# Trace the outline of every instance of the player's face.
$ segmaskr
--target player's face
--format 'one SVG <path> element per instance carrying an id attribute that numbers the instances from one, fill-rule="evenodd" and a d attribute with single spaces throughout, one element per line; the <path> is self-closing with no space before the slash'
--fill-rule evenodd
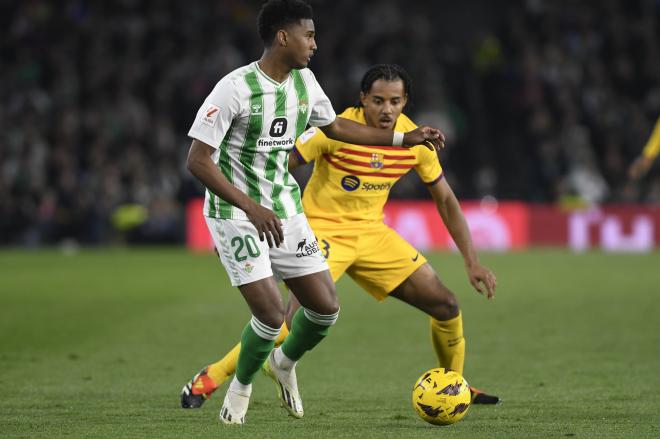
<path id="1" fill-rule="evenodd" d="M 289 56 L 289 60 L 292 67 L 298 69 L 305 68 L 309 64 L 310 60 L 317 48 L 315 40 L 315 28 L 313 20 L 309 19 L 303 19 L 296 23 L 291 25 L 286 29 L 287 39 L 287 44 L 286 48 Z"/>
<path id="2" fill-rule="evenodd" d="M 364 110 L 367 125 L 374 127 L 388 129 L 394 129 L 396 121 L 406 105 L 407 99 L 403 81 L 399 79 L 392 81 L 388 81 L 383 79 L 379 79 L 373 82 L 370 90 L 366 93 L 361 92 L 360 97 Z"/>

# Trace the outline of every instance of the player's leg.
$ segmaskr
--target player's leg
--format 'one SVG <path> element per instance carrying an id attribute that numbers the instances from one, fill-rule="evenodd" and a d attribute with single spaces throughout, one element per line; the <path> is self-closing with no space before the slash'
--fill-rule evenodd
<path id="1" fill-rule="evenodd" d="M 207 366 L 198 374 L 200 378 L 192 381 L 198 384 L 198 392 L 207 396 L 204 399 L 210 398 L 211 393 L 217 389 L 228 378 L 235 373 L 237 363 L 240 350 L 241 343 L 239 342 L 219 360 Z M 283 342 L 289 331 L 286 323 L 281 326 L 280 333 L 275 341 L 275 346 L 279 346 Z M 287 309 L 287 317 L 291 312 L 291 306 L 289 302 Z M 214 247 L 215 254 L 219 257 L 218 249 Z M 290 324 L 290 319 L 285 320 Z M 193 384 L 193 391 L 196 390 Z M 204 375 L 208 378 L 203 379 Z M 193 409 L 198 407 L 189 407 Z"/>
<path id="2" fill-rule="evenodd" d="M 182 393 L 181 404 L 183 408 L 198 408 L 235 372 L 241 345 L 239 342 L 219 360 L 205 367 L 187 384 Z M 356 239 L 345 237 L 328 235 L 321 232 L 317 234 L 320 251 L 327 261 L 333 281 L 335 281 L 342 276 L 346 269 L 353 261 L 355 257 L 355 247 Z M 301 307 L 294 294 L 290 292 L 288 301 L 285 321 L 275 342 L 275 347 L 281 345 L 288 334 L 292 319 L 296 311 Z M 220 257 L 219 252 L 215 249 L 216 256 Z"/>
<path id="3" fill-rule="evenodd" d="M 227 391 L 220 414 L 221 422 L 243 424 L 248 407 L 252 380 L 271 350 L 284 320 L 285 307 L 272 273 L 268 244 L 258 240 L 257 233 L 253 225 L 248 221 L 207 219 L 207 224 L 217 249 L 220 251 L 220 259 L 228 274 L 232 285 L 239 288 L 253 315 L 241 334 L 241 348 L 237 361 L 236 374 Z M 186 385 L 182 393 L 182 406 L 188 389 Z"/>
<path id="4" fill-rule="evenodd" d="M 424 257 L 413 247 L 392 229 L 384 226 L 361 235 L 358 250 L 359 256 L 355 263 L 347 272 L 357 283 L 378 300 L 383 300 L 390 294 L 420 309 L 430 316 L 431 340 L 440 365 L 462 373 L 465 355 L 465 340 L 463 336 L 462 319 L 456 298 L 452 292 L 444 286 Z"/>
<path id="5" fill-rule="evenodd" d="M 285 244 L 279 248 L 272 251 L 273 268 L 282 279 L 301 305 L 291 319 L 290 332 L 283 344 L 272 352 L 265 366 L 266 373 L 275 380 L 280 398 L 291 415 L 298 418 L 303 416 L 302 402 L 299 394 L 295 369 L 296 364 L 306 352 L 312 349 L 321 342 L 337 319 L 339 310 L 334 284 L 328 270 L 328 266 L 311 229 L 304 215 L 300 214 L 288 220 L 285 235 Z"/>
<path id="6" fill-rule="evenodd" d="M 461 316 L 456 298 L 440 281 L 422 255 L 398 234 L 387 226 L 382 227 L 362 235 L 358 261 L 347 271 L 358 284 L 380 301 L 389 295 L 393 296 L 420 309 L 431 317 L 431 329 L 433 346 L 441 366 L 463 373 L 465 345 L 463 336 Z"/>
<path id="7" fill-rule="evenodd" d="M 419 309 L 430 316 L 430 329 L 432 343 L 441 367 L 454 370 L 462 374 L 465 357 L 465 339 L 463 335 L 462 316 L 455 296 L 442 282 L 429 264 L 425 263 L 393 290 L 390 295 Z M 500 402 L 499 397 L 486 394 L 471 386 L 472 402 L 478 404 L 496 404 Z"/>
<path id="8" fill-rule="evenodd" d="M 291 321 L 291 332 L 280 348 L 283 353 L 293 361 L 297 361 L 303 356 L 305 352 L 312 349 L 327 335 L 329 327 L 335 323 L 339 311 L 339 307 L 334 284 L 328 271 L 284 280 L 301 306 L 293 314 Z"/>
<path id="9" fill-rule="evenodd" d="M 312 255 L 305 251 L 298 253 L 302 256 L 295 261 L 296 267 L 287 267 L 285 263 L 280 269 L 285 271 L 288 278 L 284 280 L 290 291 L 288 302 L 285 326 L 292 328 L 294 318 L 302 306 L 300 300 L 296 296 L 301 295 L 305 309 L 318 311 L 325 307 L 328 313 L 336 304 L 336 296 L 334 284 L 354 261 L 356 253 L 355 248 L 357 240 L 349 237 L 333 236 L 316 230 L 316 243 L 311 245 L 310 250 L 318 249 L 320 253 L 326 260 L 330 276 L 330 283 L 325 271 L 319 272 L 304 276 L 296 277 L 297 273 L 310 271 L 307 260 Z M 332 307 L 328 307 L 328 303 L 317 303 L 318 298 L 332 298 Z M 320 294 L 315 291 L 320 285 L 323 290 Z M 286 352 L 289 348 L 289 344 L 284 348 Z M 317 252 L 313 252 L 314 257 L 318 256 Z"/>
<path id="10" fill-rule="evenodd" d="M 465 353 L 465 340 L 463 334 L 462 319 L 456 297 L 440 280 L 428 263 L 421 266 L 392 291 L 390 295 L 419 309 L 430 316 L 431 340 L 440 365 L 446 368 L 454 370 L 462 374 L 464 365 Z"/>
<path id="11" fill-rule="evenodd" d="M 314 231 L 319 250 L 324 259 L 326 260 L 331 278 L 333 283 L 337 282 L 355 260 L 356 256 L 356 252 L 357 238 L 350 236 L 335 235 L 325 230 L 319 228 L 317 229 L 312 221 L 309 221 L 309 225 Z M 285 327 L 290 328 L 294 315 L 301 306 L 294 293 L 289 289 L 286 319 L 285 320 Z"/>
<path id="12" fill-rule="evenodd" d="M 272 276 L 266 278 L 238 286 L 250 309 L 252 316 L 250 321 L 245 327 L 241 336 L 241 348 L 238 358 L 235 376 L 230 383 L 220 413 L 220 419 L 225 423 L 244 424 L 252 388 L 252 381 L 266 359 L 273 347 L 284 319 L 285 307 L 276 282 Z"/>
<path id="13" fill-rule="evenodd" d="M 283 405 L 293 417 L 299 418 L 304 415 L 301 398 L 299 393 L 295 368 L 297 363 L 306 352 L 314 348 L 327 336 L 329 328 L 336 322 L 339 312 L 339 308 L 334 290 L 334 285 L 327 271 L 322 273 L 316 273 L 297 278 L 286 280 L 287 285 L 296 296 L 300 298 L 300 305 L 293 315 L 291 322 L 291 329 L 289 334 L 282 345 L 272 351 L 265 366 L 265 373 L 276 382 L 278 393 Z M 292 305 L 292 311 L 296 305 Z"/>

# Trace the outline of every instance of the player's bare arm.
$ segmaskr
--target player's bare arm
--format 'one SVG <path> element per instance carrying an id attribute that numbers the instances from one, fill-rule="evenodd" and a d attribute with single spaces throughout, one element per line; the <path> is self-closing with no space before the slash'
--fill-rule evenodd
<path id="1" fill-rule="evenodd" d="M 655 125 L 651 135 L 644 148 L 642 154 L 639 155 L 630 166 L 628 170 L 629 177 L 634 180 L 639 179 L 648 173 L 658 155 L 660 155 L 660 117 Z"/>
<path id="2" fill-rule="evenodd" d="M 255 202 L 229 182 L 225 176 L 221 173 L 211 157 L 215 149 L 204 142 L 194 139 L 190 148 L 187 160 L 187 169 L 210 190 L 219 197 L 245 212 L 248 218 L 258 231 L 260 241 L 266 239 L 270 247 L 275 246 L 279 247 L 284 238 L 280 219 L 270 210 Z"/>
<path id="3" fill-rule="evenodd" d="M 319 128 L 323 131 L 326 136 L 333 139 L 347 143 L 365 145 L 392 145 L 397 143 L 396 138 L 397 134 L 404 134 L 400 144 L 405 147 L 410 147 L 422 144 L 431 150 L 439 150 L 444 147 L 445 136 L 439 129 L 424 125 L 414 130 L 404 133 L 394 133 L 390 130 L 375 128 L 346 119 L 338 116 L 333 123 Z"/>
<path id="4" fill-rule="evenodd" d="M 640 156 L 636 158 L 634 162 L 630 165 L 629 170 L 629 177 L 634 180 L 639 179 L 648 173 L 652 166 L 655 158 L 644 155 L 640 155 Z"/>
<path id="5" fill-rule="evenodd" d="M 488 300 L 494 296 L 496 288 L 496 277 L 492 271 L 480 263 L 473 245 L 470 232 L 458 201 L 447 181 L 443 178 L 437 183 L 429 187 L 431 193 L 443 222 L 456 244 L 464 259 L 469 280 L 471 284 L 479 293 L 484 294 L 484 288 Z"/>
<path id="6" fill-rule="evenodd" d="M 304 165 L 307 163 L 300 159 L 299 155 L 295 153 L 290 153 L 289 156 L 288 163 L 288 167 L 289 171 Z"/>

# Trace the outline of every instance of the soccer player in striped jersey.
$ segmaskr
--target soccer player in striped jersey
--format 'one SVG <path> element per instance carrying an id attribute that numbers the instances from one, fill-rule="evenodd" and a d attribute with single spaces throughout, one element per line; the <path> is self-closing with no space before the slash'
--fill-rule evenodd
<path id="1" fill-rule="evenodd" d="M 655 160 L 660 154 L 660 117 L 657 121 L 652 133 L 640 156 L 629 166 L 629 176 L 633 179 L 638 179 L 645 175 L 651 168 Z"/>
<path id="2" fill-rule="evenodd" d="M 477 291 L 493 298 L 496 286 L 496 276 L 480 263 L 472 244 L 470 234 L 457 200 L 445 178 L 436 153 L 420 146 L 407 149 L 376 146 L 361 146 L 328 138 L 321 130 L 312 127 L 298 138 L 294 152 L 289 158 L 289 169 L 314 160 L 314 170 L 303 195 L 303 207 L 329 265 L 334 282 L 346 273 L 378 301 L 392 296 L 417 308 L 429 315 L 431 338 L 440 366 L 463 372 L 465 352 L 461 313 L 455 296 L 440 280 L 425 258 L 398 234 L 383 223 L 383 207 L 395 182 L 413 168 L 427 184 L 441 217 L 463 256 L 469 281 Z M 410 91 L 410 79 L 404 70 L 394 65 L 376 65 L 367 72 L 362 80 L 359 106 L 346 109 L 340 116 L 365 125 L 390 131 L 415 129 L 415 124 L 403 113 Z M 233 373 L 241 347 L 239 343 L 221 360 L 205 368 L 190 382 L 191 392 L 181 396 L 183 407 L 198 407 Z M 485 394 L 473 388 L 473 403 L 493 404 L 499 402 L 499 397 Z M 290 295 L 287 324 L 299 305 L 296 295 Z M 286 324 L 275 343 L 286 340 Z"/>
<path id="3" fill-rule="evenodd" d="M 268 0 L 261 9 L 258 19 L 259 33 L 266 47 L 261 59 L 230 73 L 221 79 L 202 105 L 189 132 L 193 139 L 187 162 L 188 170 L 207 187 L 204 211 L 207 224 L 222 263 L 233 285 L 238 287 L 251 310 L 252 318 L 243 330 L 235 375 L 228 389 L 220 413 L 220 421 L 229 424 L 243 424 L 248 407 L 253 377 L 263 365 L 275 382 L 282 402 L 293 417 L 300 418 L 304 413 L 296 381 L 295 365 L 305 352 L 314 348 L 325 336 L 338 317 L 339 307 L 327 264 L 303 212 L 299 187 L 288 171 L 288 160 L 296 139 L 309 125 L 320 128 L 328 137 L 349 143 L 411 146 L 425 142 L 430 149 L 439 148 L 444 140 L 441 131 L 430 127 L 419 127 L 406 132 L 380 130 L 336 116 L 330 102 L 307 65 L 317 48 L 311 7 L 301 0 Z M 290 333 L 282 346 L 272 349 L 284 322 L 286 309 L 272 273 L 285 282 L 301 304 L 289 323 Z M 182 401 L 194 391 L 188 384 L 183 390 Z"/>

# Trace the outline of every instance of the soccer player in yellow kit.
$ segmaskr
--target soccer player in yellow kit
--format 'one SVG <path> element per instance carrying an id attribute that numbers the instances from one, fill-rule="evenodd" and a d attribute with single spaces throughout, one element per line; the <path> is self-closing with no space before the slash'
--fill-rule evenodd
<path id="1" fill-rule="evenodd" d="M 660 117 L 657 121 L 653 131 L 643 150 L 641 155 L 633 162 L 629 168 L 629 176 L 634 179 L 638 179 L 645 175 L 649 171 L 652 166 L 654 161 L 660 153 Z"/>
<path id="2" fill-rule="evenodd" d="M 428 187 L 443 221 L 463 256 L 469 281 L 477 291 L 492 299 L 496 286 L 496 276 L 480 263 L 471 241 L 470 233 L 459 204 L 444 176 L 437 154 L 421 144 L 410 149 L 375 146 L 359 146 L 328 139 L 321 130 L 310 128 L 298 138 L 293 152 L 289 157 L 289 169 L 315 160 L 314 170 L 302 197 L 304 211 L 317 238 L 318 245 L 326 258 L 335 283 L 345 272 L 378 301 L 392 296 L 417 308 L 430 316 L 431 340 L 441 367 L 463 372 L 465 349 L 461 314 L 455 296 L 441 281 L 424 256 L 393 230 L 383 223 L 383 210 L 391 187 L 413 167 Z M 369 126 L 398 131 L 408 131 L 417 127 L 402 111 L 406 104 L 410 88 L 410 79 L 403 69 L 395 65 L 376 65 L 367 71 L 362 81 L 359 106 L 348 108 L 340 116 Z M 181 396 L 182 408 L 197 408 L 234 372 L 240 347 L 239 343 L 221 360 L 204 368 L 185 386 Z M 499 402 L 498 397 L 472 389 L 474 403 L 493 404 Z M 293 315 L 300 305 L 291 293 L 287 318 Z M 282 343 L 287 335 L 288 318 L 275 344 Z"/>

